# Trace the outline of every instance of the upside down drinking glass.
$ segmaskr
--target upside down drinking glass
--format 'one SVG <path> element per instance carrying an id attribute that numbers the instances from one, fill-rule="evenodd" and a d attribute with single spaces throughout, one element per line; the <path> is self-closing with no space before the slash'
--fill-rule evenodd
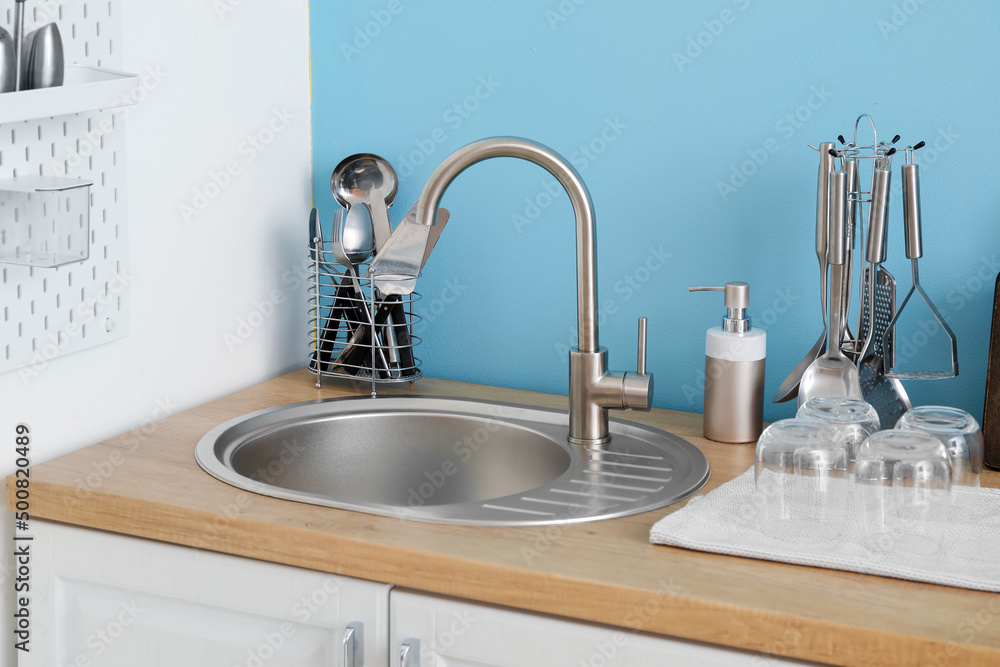
<path id="1" fill-rule="evenodd" d="M 833 426 L 815 421 L 790 419 L 772 423 L 759 438 L 756 451 L 755 478 L 755 503 L 760 527 L 765 534 L 787 541 L 822 541 L 836 538 L 843 529 L 849 488 L 848 464 L 849 458 L 846 438 Z"/>
<path id="2" fill-rule="evenodd" d="M 859 448 L 854 468 L 856 503 L 862 530 L 871 549 L 875 551 L 909 554 L 932 554 L 940 549 L 950 507 L 952 470 L 949 456 L 943 444 L 934 436 L 924 431 L 899 429 L 876 432 Z"/>

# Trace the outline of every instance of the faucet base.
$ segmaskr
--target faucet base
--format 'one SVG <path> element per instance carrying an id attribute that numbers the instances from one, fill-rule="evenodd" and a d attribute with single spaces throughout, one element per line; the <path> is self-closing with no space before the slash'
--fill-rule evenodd
<path id="1" fill-rule="evenodd" d="M 606 348 L 600 346 L 596 352 L 581 352 L 577 347 L 569 351 L 569 430 L 568 441 L 573 444 L 588 446 L 604 444 L 611 440 L 607 410 L 610 407 L 622 408 L 621 395 L 622 376 L 615 378 L 613 374 L 607 374 L 608 352 Z"/>
<path id="2" fill-rule="evenodd" d="M 604 444 L 610 440 L 608 409 L 630 409 L 642 411 L 650 410 L 652 402 L 652 374 L 625 373 L 606 370 L 608 365 L 608 350 L 601 346 L 595 352 L 581 352 L 577 347 L 569 351 L 569 442 L 576 445 L 593 446 Z"/>

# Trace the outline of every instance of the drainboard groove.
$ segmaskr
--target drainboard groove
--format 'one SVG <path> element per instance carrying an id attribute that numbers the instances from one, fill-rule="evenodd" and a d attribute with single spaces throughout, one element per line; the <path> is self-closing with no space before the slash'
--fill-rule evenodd
<path id="1" fill-rule="evenodd" d="M 548 489 L 552 493 L 569 494 L 590 497 L 612 500 L 627 502 L 638 502 L 645 499 L 647 496 L 643 495 L 636 498 L 614 496 L 610 495 L 593 492 L 576 491 L 556 488 Z"/>
<path id="2" fill-rule="evenodd" d="M 648 488 L 609 483 L 596 483 L 590 480 L 571 479 L 570 482 L 580 484 L 582 484 L 599 488 L 610 488 L 636 491 L 648 493 L 656 493 L 665 489 L 662 485 L 652 489 Z"/>
<path id="3" fill-rule="evenodd" d="M 587 447 L 586 451 L 596 454 L 618 456 L 623 457 L 638 458 L 654 460 L 667 460 L 662 455 L 655 455 L 639 454 L 627 452 L 618 452 L 598 449 Z"/>
<path id="4" fill-rule="evenodd" d="M 616 507 L 621 503 L 614 503 L 607 505 L 601 505 L 578 503 L 560 501 L 522 496 L 521 500 L 528 502 L 542 503 L 547 504 L 557 505 L 565 507 L 576 507 L 598 511 Z"/>
<path id="5" fill-rule="evenodd" d="M 616 467 L 639 469 L 668 472 L 673 472 L 674 470 L 673 466 L 662 467 L 616 462 L 605 462 L 591 458 L 591 463 Z"/>
<path id="6" fill-rule="evenodd" d="M 668 482 L 672 480 L 672 476 L 660 477 L 653 477 L 627 474 L 601 470 L 602 471 L 584 470 L 583 473 L 601 476 L 608 476 L 648 481 L 661 482 Z"/>
<path id="7" fill-rule="evenodd" d="M 551 512 L 538 511 L 525 509 L 494 505 L 492 504 L 484 504 L 480 507 L 491 509 L 494 509 L 518 513 L 529 514 L 541 516 L 555 516 L 555 514 Z"/>

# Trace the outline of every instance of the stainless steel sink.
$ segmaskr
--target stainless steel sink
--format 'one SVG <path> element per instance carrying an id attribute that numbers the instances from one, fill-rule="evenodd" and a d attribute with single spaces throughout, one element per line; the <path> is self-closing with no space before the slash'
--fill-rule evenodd
<path id="1" fill-rule="evenodd" d="M 418 521 L 478 525 L 536 525 L 578 523 L 624 516 L 663 507 L 693 494 L 709 479 L 709 464 L 694 445 L 670 433 L 631 422 L 612 420 L 610 443 L 593 447 L 570 444 L 566 438 L 568 418 L 565 412 L 474 400 L 432 397 L 382 397 L 320 400 L 287 405 L 251 413 L 218 426 L 203 437 L 195 449 L 199 466 L 223 482 L 255 493 L 308 503 Z"/>

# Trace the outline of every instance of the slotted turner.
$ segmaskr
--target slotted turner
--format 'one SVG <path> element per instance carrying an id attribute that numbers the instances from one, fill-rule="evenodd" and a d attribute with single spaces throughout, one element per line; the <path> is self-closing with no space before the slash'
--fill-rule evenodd
<path id="1" fill-rule="evenodd" d="M 865 340 L 872 320 L 876 321 L 872 339 L 872 346 L 874 353 L 885 361 L 887 366 L 892 365 L 894 358 L 894 337 L 891 331 L 887 337 L 883 335 L 889 328 L 889 324 L 896 311 L 896 282 L 894 277 L 880 265 L 875 275 L 874 296 L 874 308 L 870 307 L 868 290 L 863 290 L 859 340 Z M 870 278 L 871 268 L 867 268 L 863 284 L 867 285 Z"/>

